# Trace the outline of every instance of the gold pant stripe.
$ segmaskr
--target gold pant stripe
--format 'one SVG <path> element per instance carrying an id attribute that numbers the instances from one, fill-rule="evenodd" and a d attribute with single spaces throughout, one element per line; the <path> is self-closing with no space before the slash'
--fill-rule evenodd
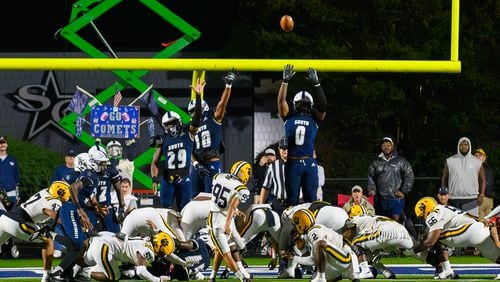
<path id="1" fill-rule="evenodd" d="M 172 234 L 176 237 L 176 233 L 170 226 L 167 222 L 167 221 L 164 217 L 160 215 L 160 219 L 161 218 L 164 225 L 171 233 Z"/>
<path id="2" fill-rule="evenodd" d="M 243 235 L 247 232 L 253 221 L 253 212 L 255 211 L 252 211 L 249 216 L 246 220 L 246 222 L 243 228 L 240 233 L 240 236 L 245 236 Z"/>
<path id="3" fill-rule="evenodd" d="M 221 255 L 223 254 L 220 246 L 219 245 L 213 230 L 212 219 L 213 221 L 213 213 L 211 212 L 209 212 L 208 216 L 207 221 L 209 228 L 208 227 L 210 237 L 211 237 L 213 243 L 217 250 Z"/>
<path id="4" fill-rule="evenodd" d="M 115 280 L 114 272 L 108 260 L 109 248 L 109 246 L 105 244 L 103 244 L 101 251 L 101 260 L 102 260 L 105 271 L 110 280 L 114 281 Z"/>
<path id="5" fill-rule="evenodd" d="M 445 239 L 458 236 L 466 232 L 472 224 L 466 224 L 457 228 L 451 229 L 441 233 L 439 239 Z"/>
<path id="6" fill-rule="evenodd" d="M 342 263 L 347 264 L 351 262 L 351 256 L 349 252 L 347 255 L 345 255 L 339 252 L 333 248 L 329 246 L 327 246 L 325 250 L 327 254 L 331 256 L 336 260 Z"/>
<path id="7" fill-rule="evenodd" d="M 367 234 L 363 234 L 356 237 L 352 240 L 352 245 L 367 241 L 374 240 L 379 237 L 381 232 L 377 230 L 377 231 Z"/>

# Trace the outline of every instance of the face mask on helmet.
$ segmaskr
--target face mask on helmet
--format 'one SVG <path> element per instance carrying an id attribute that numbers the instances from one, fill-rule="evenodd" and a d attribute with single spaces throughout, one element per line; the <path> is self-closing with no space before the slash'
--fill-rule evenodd
<path id="1" fill-rule="evenodd" d="M 108 143 L 106 149 L 108 153 L 111 158 L 118 158 L 122 156 L 122 147 L 120 143 L 118 141 L 114 140 Z"/>
<path id="2" fill-rule="evenodd" d="M 181 123 L 181 119 L 178 113 L 171 111 L 169 111 L 164 114 L 162 118 L 162 124 L 164 128 L 166 133 L 173 137 L 174 137 L 180 134 L 182 127 Z"/>
<path id="3" fill-rule="evenodd" d="M 230 172 L 230 174 L 238 178 L 242 183 L 246 185 L 248 182 L 252 174 L 252 167 L 248 162 L 244 161 L 238 161 L 232 165 Z"/>
<path id="4" fill-rule="evenodd" d="M 188 104 L 188 112 L 191 117 L 193 117 L 194 113 L 195 105 L 196 100 L 190 100 L 190 102 Z M 201 108 L 203 113 L 209 111 L 209 107 L 205 100 L 201 100 Z"/>
<path id="5" fill-rule="evenodd" d="M 69 184 L 67 182 L 63 181 L 54 181 L 49 187 L 49 192 L 53 197 L 57 197 L 58 198 L 63 202 L 65 202 L 69 200 L 70 196 Z"/>
<path id="6" fill-rule="evenodd" d="M 293 103 L 295 111 L 302 113 L 309 113 L 312 111 L 313 101 L 312 95 L 306 91 L 301 91 L 296 94 L 295 95 L 293 99 Z"/>
<path id="7" fill-rule="evenodd" d="M 169 255 L 174 251 L 175 245 L 175 244 L 171 236 L 165 232 L 161 231 L 153 237 L 152 243 L 154 252 L 158 255 L 164 255 L 168 256 Z"/>
<path id="8" fill-rule="evenodd" d="M 304 209 L 300 209 L 294 213 L 292 219 L 292 223 L 299 234 L 305 234 L 315 223 L 315 219 L 313 215 L 310 210 Z"/>
<path id="9" fill-rule="evenodd" d="M 421 217 L 425 220 L 430 213 L 436 208 L 438 204 L 436 200 L 434 198 L 430 197 L 424 197 L 417 202 L 415 206 L 415 213 L 417 217 Z"/>
<path id="10" fill-rule="evenodd" d="M 104 151 L 98 150 L 89 150 L 90 162 L 91 167 L 97 172 L 101 172 L 106 169 L 109 164 L 110 164 L 109 159 L 107 155 Z"/>
<path id="11" fill-rule="evenodd" d="M 75 167 L 75 171 L 80 172 L 81 172 L 87 169 L 91 169 L 90 162 L 90 155 L 87 153 L 80 153 L 75 157 L 75 161 L 74 163 Z"/>

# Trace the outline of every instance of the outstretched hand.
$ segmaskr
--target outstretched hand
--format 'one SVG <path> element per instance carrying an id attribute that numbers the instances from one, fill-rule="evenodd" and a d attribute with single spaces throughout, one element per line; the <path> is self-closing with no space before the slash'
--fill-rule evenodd
<path id="1" fill-rule="evenodd" d="M 283 71 L 283 82 L 288 83 L 295 74 L 295 73 L 293 65 L 289 64 L 286 64 Z"/>
<path id="2" fill-rule="evenodd" d="M 236 79 L 237 75 L 238 77 L 238 72 L 233 68 L 228 71 L 228 72 L 223 78 L 223 79 L 227 85 L 231 85 Z"/>
<path id="3" fill-rule="evenodd" d="M 310 68 L 307 70 L 308 78 L 314 86 L 316 86 L 320 84 L 316 69 Z"/>
<path id="4" fill-rule="evenodd" d="M 200 79 L 202 78 L 197 78 L 197 84 L 193 86 L 194 85 L 190 85 L 190 87 L 197 95 L 201 95 L 203 92 L 204 88 L 206 84 L 206 81 L 202 80 Z"/>

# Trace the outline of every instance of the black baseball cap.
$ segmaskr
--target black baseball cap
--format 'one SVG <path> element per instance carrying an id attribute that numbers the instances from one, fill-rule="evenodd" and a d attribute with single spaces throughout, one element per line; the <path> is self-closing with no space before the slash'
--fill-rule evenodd
<path id="1" fill-rule="evenodd" d="M 4 136 L 0 136 L 0 143 L 7 143 L 7 138 Z"/>
<path id="2" fill-rule="evenodd" d="M 444 195 L 449 193 L 449 188 L 444 186 L 440 187 L 438 189 L 438 194 L 440 194 Z"/>
<path id="3" fill-rule="evenodd" d="M 75 157 L 77 155 L 75 150 L 71 149 L 67 151 L 65 155 L 66 156 L 71 156 Z"/>

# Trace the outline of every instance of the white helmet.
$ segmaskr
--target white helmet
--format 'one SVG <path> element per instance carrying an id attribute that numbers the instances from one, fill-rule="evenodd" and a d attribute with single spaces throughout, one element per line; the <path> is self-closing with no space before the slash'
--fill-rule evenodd
<path id="1" fill-rule="evenodd" d="M 122 146 L 119 141 L 113 140 L 107 144 L 106 149 L 108 153 L 111 158 L 120 158 L 122 155 Z"/>
<path id="2" fill-rule="evenodd" d="M 106 153 L 103 149 L 99 150 L 98 147 L 92 146 L 89 150 L 90 162 L 90 166 L 97 172 L 101 172 L 103 166 L 107 166 L 110 164 L 109 159 Z"/>
<path id="3" fill-rule="evenodd" d="M 173 111 L 168 111 L 163 115 L 162 120 L 162 124 L 164 128 L 166 133 L 167 133 L 171 136 L 174 137 L 180 134 L 182 129 L 181 119 L 179 114 Z"/>
<path id="4" fill-rule="evenodd" d="M 190 100 L 190 102 L 188 104 L 188 112 L 190 116 L 193 116 L 194 114 L 195 104 L 196 100 Z M 209 107 L 205 100 L 201 100 L 201 104 L 202 112 L 204 112 L 209 111 Z"/>
<path id="5" fill-rule="evenodd" d="M 75 157 L 74 166 L 75 171 L 80 172 L 81 172 L 87 169 L 91 169 L 90 162 L 90 155 L 87 153 L 80 153 Z"/>
<path id="6" fill-rule="evenodd" d="M 296 93 L 293 99 L 293 103 L 295 111 L 303 113 L 307 113 L 311 112 L 313 104 L 313 98 L 312 96 L 309 92 L 305 91 L 298 91 L 300 92 Z"/>

